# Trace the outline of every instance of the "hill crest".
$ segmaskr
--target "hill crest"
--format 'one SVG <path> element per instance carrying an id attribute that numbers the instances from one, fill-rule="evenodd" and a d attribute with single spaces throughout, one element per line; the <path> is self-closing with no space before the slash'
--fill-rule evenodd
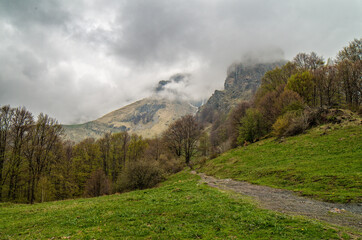
<path id="1" fill-rule="evenodd" d="M 146 137 L 153 137 L 160 134 L 167 129 L 168 125 L 180 117 L 189 114 L 196 114 L 197 108 L 186 101 L 177 99 L 173 100 L 156 96 L 152 96 L 135 102 L 121 108 L 113 111 L 95 120 L 83 124 L 69 125 L 64 125 L 65 133 L 66 134 L 65 139 L 77 142 L 89 137 L 97 139 L 101 137 L 107 132 L 114 133 L 123 131 L 127 131 L 131 134 L 134 133 Z"/>

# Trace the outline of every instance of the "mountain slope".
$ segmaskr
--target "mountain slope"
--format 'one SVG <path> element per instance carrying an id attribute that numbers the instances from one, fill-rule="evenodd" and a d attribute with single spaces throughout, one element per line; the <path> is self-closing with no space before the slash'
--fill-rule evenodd
<path id="1" fill-rule="evenodd" d="M 153 97 L 149 97 L 141 100 L 109 113 L 94 121 L 76 125 L 64 125 L 65 133 L 66 134 L 65 138 L 72 141 L 78 142 L 88 137 L 99 138 L 105 133 L 109 132 L 113 133 L 123 131 L 127 131 L 132 134 L 135 133 L 144 137 L 152 137 L 161 133 L 166 129 L 170 123 L 182 116 L 189 114 L 194 114 L 198 109 L 186 101 L 178 100 L 170 100 L 165 98 Z"/>
<path id="2" fill-rule="evenodd" d="M 240 63 L 231 65 L 228 69 L 227 73 L 227 77 L 224 84 L 224 90 L 216 90 L 214 93 L 205 104 L 201 106 L 197 114 L 198 117 L 201 122 L 207 122 L 212 123 L 216 115 L 225 115 L 242 100 L 251 100 L 252 97 L 261 83 L 261 79 L 266 72 L 284 64 L 284 60 L 271 63 L 245 64 Z"/>

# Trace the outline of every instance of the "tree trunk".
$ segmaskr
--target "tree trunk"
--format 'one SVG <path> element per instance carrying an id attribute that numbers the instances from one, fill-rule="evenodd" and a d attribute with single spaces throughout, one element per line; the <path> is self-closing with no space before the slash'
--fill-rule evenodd
<path id="1" fill-rule="evenodd" d="M 16 199 L 18 191 L 18 186 L 19 178 L 17 173 L 14 178 L 14 187 L 12 192 L 12 196 L 11 197 L 13 201 Z"/>
<path id="2" fill-rule="evenodd" d="M 9 184 L 8 195 L 8 199 L 9 199 L 11 198 L 14 186 L 13 187 L 14 183 L 14 170 L 12 170 L 10 176 Z"/>
<path id="3" fill-rule="evenodd" d="M 2 173 L 4 161 L 5 156 L 4 158 L 4 153 L 2 148 L 0 145 L 0 203 L 2 200 L 2 189 L 3 183 L 2 185 L 3 179 Z M 1 142 L 1 138 L 0 140 Z"/>
<path id="4" fill-rule="evenodd" d="M 34 176 L 31 180 L 31 185 L 30 200 L 30 204 L 33 204 L 35 200 L 35 181 Z"/>

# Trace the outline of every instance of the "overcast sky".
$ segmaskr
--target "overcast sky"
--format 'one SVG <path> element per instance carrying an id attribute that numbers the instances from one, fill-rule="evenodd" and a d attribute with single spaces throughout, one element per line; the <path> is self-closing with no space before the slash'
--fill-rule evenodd
<path id="1" fill-rule="evenodd" d="M 245 55 L 250 53 L 264 61 L 282 58 L 290 60 L 299 52 L 309 52 L 314 51 L 326 58 L 335 56 L 337 52 L 355 38 L 360 38 L 362 34 L 362 0 L 191 0 L 7 0 L 0 0 L 0 105 L 9 104 L 13 107 L 24 106 L 35 114 L 44 112 L 64 123 L 78 123 L 96 119 L 102 115 L 132 102 L 151 95 L 158 82 L 178 73 L 190 73 L 187 84 L 182 84 L 182 93 L 195 99 L 207 98 L 216 89 L 222 89 L 227 68 L 233 61 L 241 61 Z"/>

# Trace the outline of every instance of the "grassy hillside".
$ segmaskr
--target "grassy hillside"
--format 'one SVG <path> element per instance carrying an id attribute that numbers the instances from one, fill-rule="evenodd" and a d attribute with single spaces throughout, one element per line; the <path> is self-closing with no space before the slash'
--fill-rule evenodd
<path id="1" fill-rule="evenodd" d="M 199 170 L 206 173 L 221 178 L 232 178 L 238 180 L 244 180 L 253 183 L 296 191 L 303 195 L 307 195 L 322 200 L 334 202 L 362 202 L 362 125 L 355 125 L 329 125 L 321 126 L 311 130 L 306 134 L 287 138 L 282 140 L 272 139 L 267 139 L 245 147 L 232 150 L 208 162 Z"/>
<path id="2" fill-rule="evenodd" d="M 247 200 L 220 191 L 199 183 L 199 177 L 183 172 L 172 177 L 159 188 L 95 198 L 61 201 L 30 205 L 0 204 L 0 239 L 134 239 L 138 238 L 155 239 L 193 239 L 197 238 L 212 239 L 329 239 L 350 238 L 344 232 L 317 222 L 295 217 L 290 217 L 257 208 Z"/>

